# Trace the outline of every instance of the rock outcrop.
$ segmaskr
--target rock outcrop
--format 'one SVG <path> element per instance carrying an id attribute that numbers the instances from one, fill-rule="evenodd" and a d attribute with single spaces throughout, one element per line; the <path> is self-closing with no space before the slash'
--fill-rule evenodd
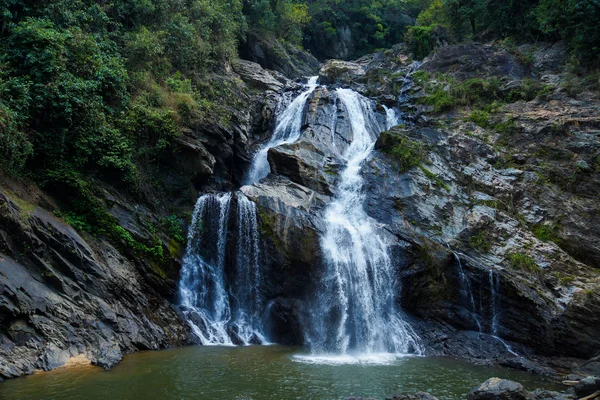
<path id="1" fill-rule="evenodd" d="M 161 267 L 152 265 L 145 260 L 129 260 L 107 241 L 78 233 L 71 227 L 38 205 L 30 203 L 20 195 L 3 188 L 0 197 L 0 377 L 8 378 L 61 366 L 74 357 L 84 358 L 97 365 L 109 368 L 119 362 L 123 354 L 142 349 L 155 349 L 192 343 L 192 335 L 176 309 L 171 306 L 173 283 Z M 25 191 L 36 190 L 29 187 Z"/>

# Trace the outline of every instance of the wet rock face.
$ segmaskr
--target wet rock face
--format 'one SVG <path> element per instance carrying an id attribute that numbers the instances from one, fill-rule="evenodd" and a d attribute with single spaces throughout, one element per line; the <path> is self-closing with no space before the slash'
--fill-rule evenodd
<path id="1" fill-rule="evenodd" d="M 178 313 L 156 289 L 150 276 L 156 273 L 142 259 L 136 264 L 126 259 L 106 242 L 80 236 L 75 230 L 44 210 L 21 201 L 15 202 L 5 192 L 0 194 L 0 377 L 9 378 L 32 372 L 37 369 L 48 370 L 62 365 L 70 358 L 82 355 L 96 365 L 109 368 L 119 362 L 124 354 L 141 349 L 155 349 L 186 344 L 192 340 L 189 330 Z"/>

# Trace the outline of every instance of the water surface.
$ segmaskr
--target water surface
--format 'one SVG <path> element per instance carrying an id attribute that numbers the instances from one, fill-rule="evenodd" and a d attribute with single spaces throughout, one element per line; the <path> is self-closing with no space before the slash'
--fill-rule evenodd
<path id="1" fill-rule="evenodd" d="M 0 383 L 0 399 L 7 400 L 99 400 L 226 399 L 262 400 L 267 399 L 343 399 L 349 396 L 362 396 L 382 399 L 395 393 L 412 393 L 420 390 L 429 392 L 443 400 L 462 399 L 471 388 L 493 376 L 520 381 L 527 389 L 544 388 L 553 389 L 552 384 L 527 373 L 500 368 L 475 366 L 447 358 L 415 357 L 399 358 L 377 366 L 369 362 L 344 364 L 300 362 L 294 356 L 299 354 L 299 349 L 281 346 L 223 347 L 198 346 L 151 352 L 141 352 L 126 356 L 122 363 L 111 371 L 106 372 L 96 367 L 77 367 L 37 374 Z"/>

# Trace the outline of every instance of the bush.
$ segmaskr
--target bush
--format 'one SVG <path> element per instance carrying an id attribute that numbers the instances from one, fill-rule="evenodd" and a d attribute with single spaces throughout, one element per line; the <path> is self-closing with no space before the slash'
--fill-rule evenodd
<path id="1" fill-rule="evenodd" d="M 515 268 L 531 272 L 540 272 L 541 268 L 536 264 L 535 260 L 525 254 L 520 252 L 516 252 L 508 255 L 508 260 L 513 268 Z"/>
<path id="2" fill-rule="evenodd" d="M 487 111 L 481 110 L 476 110 L 472 112 L 468 118 L 468 121 L 474 122 L 474 123 L 483 128 L 487 128 L 489 124 L 489 114 Z"/>
<path id="3" fill-rule="evenodd" d="M 400 173 L 405 172 L 414 167 L 422 164 L 423 156 L 422 145 L 406 137 L 388 132 L 383 132 L 380 138 L 382 145 L 381 150 L 391 158 L 393 159 Z"/>

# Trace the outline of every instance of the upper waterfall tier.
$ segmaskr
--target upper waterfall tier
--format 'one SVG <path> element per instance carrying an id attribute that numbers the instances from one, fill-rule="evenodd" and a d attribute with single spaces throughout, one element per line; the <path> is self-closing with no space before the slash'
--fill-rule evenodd
<path id="1" fill-rule="evenodd" d="M 298 139 L 301 133 L 302 119 L 307 100 L 310 95 L 317 86 L 317 75 L 309 78 L 304 91 L 291 102 L 276 119 L 276 126 L 271 138 L 255 155 L 245 180 L 245 184 L 252 184 L 257 182 L 269 174 L 269 166 L 267 156 L 269 149 L 285 144 L 293 143 Z"/>

